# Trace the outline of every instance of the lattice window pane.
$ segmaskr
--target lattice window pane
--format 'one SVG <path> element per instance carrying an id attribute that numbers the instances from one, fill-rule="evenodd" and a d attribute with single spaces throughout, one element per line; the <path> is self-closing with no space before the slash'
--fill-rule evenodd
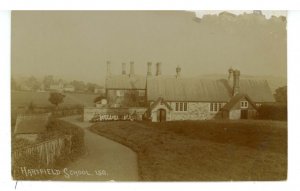
<path id="1" fill-rule="evenodd" d="M 184 111 L 187 111 L 187 103 L 185 101 L 184 106 Z"/>

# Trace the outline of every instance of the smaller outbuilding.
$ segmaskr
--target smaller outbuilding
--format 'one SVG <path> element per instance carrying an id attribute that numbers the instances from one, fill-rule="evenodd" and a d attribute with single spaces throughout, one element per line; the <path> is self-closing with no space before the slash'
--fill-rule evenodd
<path id="1" fill-rule="evenodd" d="M 233 96 L 229 102 L 221 109 L 223 119 L 232 119 L 230 120 L 239 119 L 253 119 L 256 117 L 257 113 L 257 108 L 253 101 L 245 94 L 238 94 L 234 96 Z"/>

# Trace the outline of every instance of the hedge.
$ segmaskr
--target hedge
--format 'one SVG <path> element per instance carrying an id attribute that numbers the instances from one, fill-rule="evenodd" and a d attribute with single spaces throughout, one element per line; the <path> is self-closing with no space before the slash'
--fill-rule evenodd
<path id="1" fill-rule="evenodd" d="M 287 105 L 285 104 L 281 104 L 277 103 L 275 104 L 269 104 L 261 105 L 258 110 L 258 118 L 261 119 L 274 120 L 287 121 Z"/>

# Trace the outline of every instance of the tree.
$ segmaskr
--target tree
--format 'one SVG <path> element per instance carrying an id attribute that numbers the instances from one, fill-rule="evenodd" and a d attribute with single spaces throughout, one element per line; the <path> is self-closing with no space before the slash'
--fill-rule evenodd
<path id="1" fill-rule="evenodd" d="M 28 78 L 25 82 L 26 85 L 32 90 L 38 90 L 40 87 L 40 82 L 33 76 L 32 76 Z"/>
<path id="2" fill-rule="evenodd" d="M 11 78 L 11 89 L 14 90 L 18 90 L 19 88 L 19 87 L 15 79 L 13 78 Z"/>
<path id="3" fill-rule="evenodd" d="M 276 102 L 287 104 L 287 86 L 282 86 L 284 87 L 280 87 L 275 90 L 275 94 L 274 95 Z"/>
<path id="4" fill-rule="evenodd" d="M 91 83 L 87 83 L 86 86 L 88 91 L 93 93 L 94 92 L 97 85 L 98 84 Z"/>
<path id="5" fill-rule="evenodd" d="M 54 79 L 52 75 L 48 75 L 44 77 L 43 83 L 45 88 L 48 89 L 50 88 L 50 85 L 54 83 Z"/>
<path id="6" fill-rule="evenodd" d="M 84 92 L 86 89 L 85 83 L 82 81 L 73 80 L 70 84 L 74 86 L 75 90 L 75 91 L 80 92 Z"/>
<path id="7" fill-rule="evenodd" d="M 63 102 L 64 97 L 66 96 L 60 93 L 55 92 L 51 92 L 50 95 L 49 100 L 48 98 L 49 102 L 50 102 L 58 108 L 58 106 L 60 103 L 64 103 Z"/>
<path id="8" fill-rule="evenodd" d="M 28 110 L 27 108 L 28 113 L 34 113 L 34 110 L 36 106 L 35 105 L 33 102 L 34 101 L 31 101 L 28 106 Z"/>
<path id="9" fill-rule="evenodd" d="M 276 103 L 268 104 L 264 104 L 259 107 L 258 110 L 258 117 L 259 119 L 270 120 L 282 120 L 286 121 L 287 119 L 287 106 L 286 104 L 282 104 L 278 102 Z"/>

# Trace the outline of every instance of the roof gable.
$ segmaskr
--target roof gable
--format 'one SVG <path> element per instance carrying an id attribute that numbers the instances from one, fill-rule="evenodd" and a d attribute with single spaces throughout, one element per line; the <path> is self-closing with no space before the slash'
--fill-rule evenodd
<path id="1" fill-rule="evenodd" d="M 157 105 L 161 103 L 162 104 L 163 104 L 170 110 L 172 110 L 172 107 L 162 98 L 160 97 L 152 104 L 151 105 L 149 108 L 149 111 L 152 111 Z"/>
<path id="2" fill-rule="evenodd" d="M 221 109 L 224 110 L 228 110 L 232 109 L 232 107 L 236 105 L 241 99 L 245 98 L 248 102 L 250 104 L 256 109 L 257 109 L 256 105 L 253 102 L 248 95 L 244 94 L 238 94 L 234 96 L 233 96 L 229 102 Z"/>

